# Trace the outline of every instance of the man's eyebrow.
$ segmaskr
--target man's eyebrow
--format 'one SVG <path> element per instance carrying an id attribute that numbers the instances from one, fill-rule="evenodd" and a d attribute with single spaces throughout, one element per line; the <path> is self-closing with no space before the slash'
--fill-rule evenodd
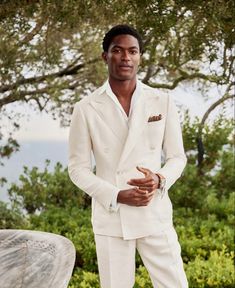
<path id="1" fill-rule="evenodd" d="M 112 49 L 115 48 L 125 49 L 125 47 L 118 45 L 113 45 Z M 127 48 L 128 49 L 135 49 L 139 50 L 140 49 L 136 46 L 132 46 Z"/>

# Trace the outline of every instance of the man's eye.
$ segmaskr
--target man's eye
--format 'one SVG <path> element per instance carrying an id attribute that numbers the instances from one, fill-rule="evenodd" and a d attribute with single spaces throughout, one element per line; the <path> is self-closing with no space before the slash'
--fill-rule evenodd
<path id="1" fill-rule="evenodd" d="M 119 49 L 113 49 L 112 52 L 115 53 L 120 53 L 122 51 Z"/>
<path id="2" fill-rule="evenodd" d="M 131 50 L 129 53 L 133 55 L 137 54 L 139 52 L 135 50 Z"/>

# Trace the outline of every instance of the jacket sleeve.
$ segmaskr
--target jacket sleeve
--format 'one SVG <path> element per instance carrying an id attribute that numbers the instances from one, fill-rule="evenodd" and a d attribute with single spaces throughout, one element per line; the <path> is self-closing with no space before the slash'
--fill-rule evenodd
<path id="1" fill-rule="evenodd" d="M 184 150 L 183 143 L 181 128 L 177 109 L 173 101 L 169 95 L 168 98 L 168 104 L 166 124 L 165 129 L 163 143 L 163 150 L 165 161 L 164 166 L 157 172 L 164 176 L 166 180 L 166 184 L 165 189 L 168 190 L 175 182 L 181 175 L 187 161 Z"/>
<path id="2" fill-rule="evenodd" d="M 69 155 L 68 170 L 70 178 L 73 183 L 101 204 L 108 210 L 111 211 L 111 204 L 113 200 L 117 195 L 119 191 L 117 187 L 95 175 L 92 170 L 92 160 L 91 156 L 92 148 L 92 144 L 87 121 L 83 111 L 79 102 L 75 105 L 72 116 L 70 128 L 69 139 Z"/>

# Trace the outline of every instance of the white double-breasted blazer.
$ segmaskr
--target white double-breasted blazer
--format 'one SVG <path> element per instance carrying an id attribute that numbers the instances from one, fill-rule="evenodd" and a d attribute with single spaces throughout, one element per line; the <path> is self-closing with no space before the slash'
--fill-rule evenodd
<path id="1" fill-rule="evenodd" d="M 133 239 L 150 235 L 168 225 L 172 225 L 172 205 L 168 195 L 168 190 L 171 186 L 180 176 L 185 166 L 186 162 L 179 119 L 176 107 L 169 95 L 159 93 L 159 91 L 141 83 L 141 92 L 134 105 L 130 120 L 129 128 L 123 120 L 123 116 L 115 103 L 107 94 L 104 85 L 90 95 L 84 98 L 75 105 L 71 121 L 69 141 L 69 159 L 68 170 L 72 182 L 92 197 L 92 222 L 94 233 L 104 235 L 123 237 L 125 239 Z M 131 188 L 126 182 L 131 179 L 145 176 L 136 169 L 136 166 L 144 167 L 161 174 L 166 178 L 166 191 L 162 198 L 157 192 L 148 206 L 140 207 L 135 207 L 122 204 L 118 204 L 118 208 L 114 211 L 109 208 L 120 190 Z M 93 173 L 92 162 L 92 152 L 94 156 L 96 167 L 96 174 Z M 147 121 L 153 116 L 159 116 L 157 121 Z M 165 160 L 161 164 L 162 154 Z"/>

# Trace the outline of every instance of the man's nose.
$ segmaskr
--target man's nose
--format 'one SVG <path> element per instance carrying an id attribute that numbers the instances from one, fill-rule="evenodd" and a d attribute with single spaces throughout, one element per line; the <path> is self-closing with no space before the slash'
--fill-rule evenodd
<path id="1" fill-rule="evenodd" d="M 120 58 L 124 61 L 126 61 L 130 60 L 130 56 L 129 51 L 123 50 L 122 53 L 122 58 Z"/>

